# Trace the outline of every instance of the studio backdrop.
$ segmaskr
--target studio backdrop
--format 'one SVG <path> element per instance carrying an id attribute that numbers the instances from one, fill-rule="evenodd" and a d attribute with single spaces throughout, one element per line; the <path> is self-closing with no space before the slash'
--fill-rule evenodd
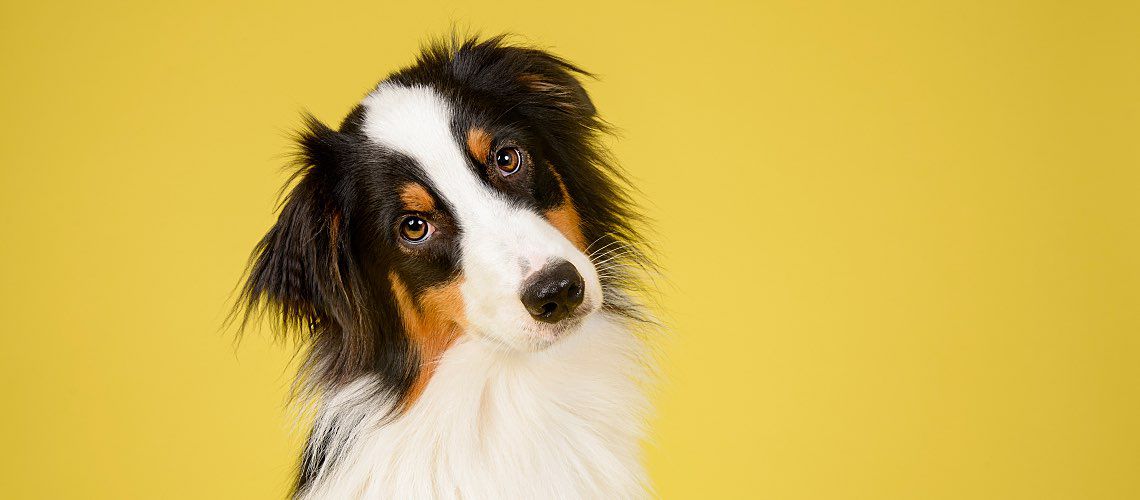
<path id="1" fill-rule="evenodd" d="M 636 185 L 662 269 L 654 292 L 667 332 L 656 339 L 661 375 L 645 457 L 657 495 L 666 498 L 877 499 L 1140 499 L 1140 64 L 1140 8 L 1136 2 L 617 2 L 39 2 L 7 1 L 0 5 L 0 380 L 1 483 L 6 498 L 281 498 L 288 491 L 306 423 L 286 407 L 296 348 L 254 328 L 239 341 L 224 323 L 251 249 L 271 225 L 303 112 L 335 124 L 386 74 L 410 63 L 420 44 L 451 33 L 516 34 L 516 40 L 558 53 L 596 75 L 584 85 L 616 134 L 605 141 Z"/>

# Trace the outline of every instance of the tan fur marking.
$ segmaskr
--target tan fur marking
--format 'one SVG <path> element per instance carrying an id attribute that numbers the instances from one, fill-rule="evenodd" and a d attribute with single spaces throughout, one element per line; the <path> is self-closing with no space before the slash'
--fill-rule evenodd
<path id="1" fill-rule="evenodd" d="M 548 210 L 544 214 L 545 218 L 568 239 L 571 243 L 584 252 L 586 248 L 586 243 L 581 228 L 581 218 L 573 203 L 567 188 L 561 176 L 553 166 L 548 164 L 549 169 L 554 175 L 561 191 L 563 198 L 562 204 Z"/>
<path id="2" fill-rule="evenodd" d="M 566 111 L 574 111 L 575 107 L 571 89 L 559 84 L 551 82 L 545 79 L 541 75 L 529 74 L 523 74 L 518 77 L 518 81 L 533 92 L 537 92 L 554 98 L 554 105 Z"/>
<path id="3" fill-rule="evenodd" d="M 432 212 L 435 208 L 434 199 L 422 185 L 414 183 L 410 183 L 403 186 L 400 191 L 400 198 L 404 205 L 405 210 L 421 212 Z"/>
<path id="4" fill-rule="evenodd" d="M 466 323 L 463 302 L 459 287 L 462 280 L 457 279 L 425 290 L 421 295 L 417 304 L 404 283 L 395 272 L 390 272 L 389 277 L 401 318 L 410 340 L 419 355 L 420 364 L 419 372 L 412 388 L 402 403 L 405 408 L 411 406 L 419 398 L 434 372 L 438 360 L 462 331 Z"/>
<path id="5" fill-rule="evenodd" d="M 533 91 L 538 92 L 562 96 L 569 95 L 569 90 L 564 87 L 546 80 L 541 75 L 529 74 L 523 74 L 517 78 L 528 88 Z"/>
<path id="6" fill-rule="evenodd" d="M 475 127 L 468 131 L 466 143 L 469 151 L 473 156 L 481 161 L 485 161 L 489 156 L 492 139 L 490 134 L 481 128 Z"/>

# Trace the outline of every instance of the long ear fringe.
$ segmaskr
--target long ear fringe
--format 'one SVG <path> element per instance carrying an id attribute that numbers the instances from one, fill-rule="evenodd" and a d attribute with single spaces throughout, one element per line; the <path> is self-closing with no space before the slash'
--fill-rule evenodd
<path id="1" fill-rule="evenodd" d="M 293 341 L 301 358 L 291 393 L 292 399 L 303 406 L 315 400 L 324 389 L 350 381 L 361 373 L 377 368 L 377 342 L 393 342 L 377 332 L 377 312 L 366 305 L 372 303 L 364 272 L 351 251 L 350 213 L 334 201 L 350 194 L 336 191 L 351 188 L 346 170 L 352 168 L 359 159 L 354 137 L 333 130 L 310 115 L 303 115 L 304 126 L 294 137 L 297 148 L 292 157 L 292 172 L 282 191 L 278 219 L 253 250 L 238 294 L 228 320 L 230 326 L 236 325 L 238 340 L 247 329 L 266 324 L 281 341 Z M 406 384 L 403 363 L 388 359 L 380 368 L 401 384 Z M 392 352 L 400 351 L 401 346 L 388 346 Z"/>
<path id="2" fill-rule="evenodd" d="M 346 152 L 352 149 L 352 139 L 331 129 L 311 115 L 304 114 L 302 127 L 293 137 L 296 147 L 290 162 L 291 173 L 279 194 L 278 219 L 255 247 L 247 264 L 240 289 L 226 322 L 227 327 L 235 327 L 238 341 L 250 327 L 267 323 L 279 339 L 294 340 L 298 349 L 311 348 L 318 329 L 333 322 L 356 327 L 363 321 L 357 313 L 365 302 L 360 287 L 351 285 L 355 275 L 347 246 L 344 216 L 339 207 L 334 206 L 328 192 L 338 165 L 345 161 Z M 274 320 L 264 323 L 266 316 Z"/>

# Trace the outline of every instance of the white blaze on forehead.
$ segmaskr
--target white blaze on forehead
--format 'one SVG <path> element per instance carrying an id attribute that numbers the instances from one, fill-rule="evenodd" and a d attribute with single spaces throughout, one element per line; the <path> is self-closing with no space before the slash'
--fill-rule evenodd
<path id="1" fill-rule="evenodd" d="M 424 169 L 436 192 L 451 204 L 459 216 L 469 210 L 474 209 L 491 194 L 469 167 L 464 151 L 453 135 L 451 106 L 435 90 L 427 87 L 409 87 L 390 84 L 384 84 L 362 101 L 366 111 L 363 129 L 367 136 L 378 143 L 411 157 Z"/>

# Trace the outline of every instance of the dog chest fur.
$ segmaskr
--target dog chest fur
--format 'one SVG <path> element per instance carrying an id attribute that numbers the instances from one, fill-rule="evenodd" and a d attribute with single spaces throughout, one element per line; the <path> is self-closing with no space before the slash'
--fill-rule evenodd
<path id="1" fill-rule="evenodd" d="M 617 319 L 597 313 L 578 331 L 542 352 L 520 352 L 469 336 L 461 339 L 440 359 L 436 372 L 420 398 L 405 412 L 386 421 L 387 406 L 369 400 L 371 382 L 363 379 L 326 398 L 314 430 L 325 437 L 325 452 L 340 458 L 299 497 L 304 498 L 633 498 L 645 495 L 647 483 L 639 460 L 645 405 L 642 387 L 645 373 L 642 342 Z"/>

